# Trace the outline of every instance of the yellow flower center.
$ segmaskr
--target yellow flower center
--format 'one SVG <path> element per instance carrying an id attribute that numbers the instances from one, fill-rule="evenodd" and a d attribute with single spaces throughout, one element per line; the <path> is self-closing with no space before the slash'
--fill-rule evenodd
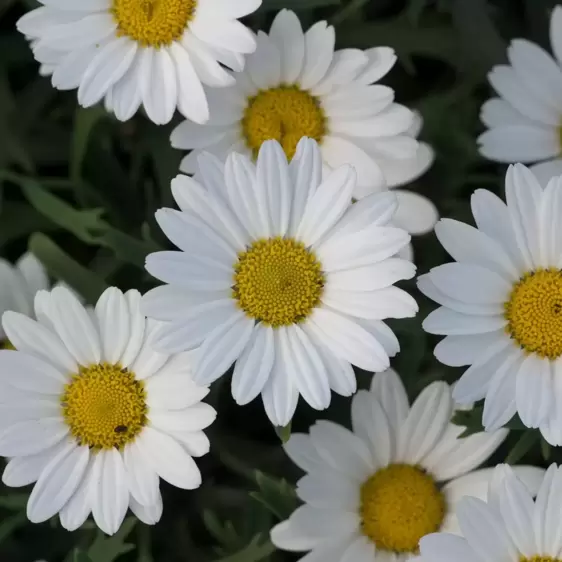
<path id="1" fill-rule="evenodd" d="M 103 363 L 81 368 L 78 374 L 74 375 L 71 382 L 67 384 L 61 398 L 64 418 L 70 429 L 71 433 L 79 443 L 97 449 L 121 448 L 137 436 L 146 423 L 147 408 L 145 400 L 146 396 L 143 382 L 136 380 L 134 374 L 121 366 Z"/>
<path id="2" fill-rule="evenodd" d="M 188 25 L 194 16 L 197 4 L 197 0 L 113 0 L 113 5 L 111 11 L 118 25 L 117 36 L 127 36 L 144 46 L 158 47 L 169 44 L 180 39 Z"/>
<path id="3" fill-rule="evenodd" d="M 243 135 L 247 145 L 256 157 L 263 142 L 272 139 L 277 140 L 282 146 L 288 159 L 293 157 L 299 140 L 304 136 L 314 139 L 320 143 L 326 134 L 326 120 L 324 112 L 318 99 L 294 85 L 279 87 L 261 91 L 255 96 L 249 99 L 242 122 Z"/>
<path id="4" fill-rule="evenodd" d="M 301 243 L 294 239 L 276 238 L 255 241 L 248 250 L 239 254 L 235 267 L 233 295 L 237 300 L 240 308 L 249 316 L 274 327 L 285 326 L 300 322 L 306 318 L 319 303 L 324 284 L 324 276 L 320 264 L 314 254 Z"/>
<path id="5" fill-rule="evenodd" d="M 519 562 L 562 562 L 562 559 L 556 558 L 549 556 L 536 555 L 531 557 L 530 558 L 522 556 L 519 558 Z"/>
<path id="6" fill-rule="evenodd" d="M 4 338 L 6 339 L 0 340 L 0 349 L 9 350 L 14 350 L 16 349 L 8 338 Z"/>
<path id="7" fill-rule="evenodd" d="M 534 353 L 543 358 L 555 359 L 562 355 L 562 271 L 554 268 L 540 269 L 527 273 L 514 285 L 508 300 L 505 304 L 505 317 L 508 322 L 506 329 L 507 333 L 528 353 Z"/>
<path id="8" fill-rule="evenodd" d="M 400 553 L 413 553 L 417 551 L 419 540 L 425 535 L 439 530 L 445 516 L 446 506 L 444 497 L 437 487 L 434 481 L 426 472 L 415 466 L 404 464 L 392 464 L 378 471 L 365 482 L 361 489 L 361 506 L 360 511 L 363 533 L 374 542 L 377 548 Z"/>

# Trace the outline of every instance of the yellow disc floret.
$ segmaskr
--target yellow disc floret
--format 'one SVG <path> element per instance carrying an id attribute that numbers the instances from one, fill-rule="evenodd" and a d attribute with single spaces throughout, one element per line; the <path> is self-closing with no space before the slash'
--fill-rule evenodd
<path id="1" fill-rule="evenodd" d="M 527 557 L 521 556 L 519 559 L 520 562 L 562 562 L 562 559 L 549 556 L 536 555 L 531 557 Z"/>
<path id="2" fill-rule="evenodd" d="M 196 0 L 113 0 L 113 5 L 111 11 L 118 26 L 117 32 L 118 36 L 127 36 L 144 46 L 160 47 L 181 39 L 187 26 L 194 16 L 197 4 Z"/>
<path id="3" fill-rule="evenodd" d="M 249 316 L 274 327 L 285 326 L 300 322 L 306 318 L 319 303 L 324 284 L 324 276 L 320 264 L 313 253 L 299 241 L 278 237 L 254 242 L 250 248 L 239 255 L 235 268 L 233 294 L 242 310 Z"/>
<path id="4" fill-rule="evenodd" d="M 506 331 L 526 353 L 534 353 L 543 358 L 556 359 L 562 355 L 562 271 L 554 268 L 540 269 L 527 273 L 515 284 L 505 305 L 505 317 L 508 321 Z"/>
<path id="5" fill-rule="evenodd" d="M 70 429 L 71 433 L 79 443 L 97 449 L 121 448 L 137 436 L 146 423 L 147 408 L 145 400 L 146 396 L 143 382 L 136 380 L 134 374 L 121 366 L 103 363 L 86 367 L 81 367 L 79 373 L 73 376 L 71 382 L 66 385 L 61 401 L 64 418 Z"/>
<path id="6" fill-rule="evenodd" d="M 296 86 L 283 86 L 261 91 L 255 96 L 249 99 L 242 122 L 243 135 L 247 145 L 256 157 L 263 142 L 267 140 L 277 140 L 282 146 L 288 159 L 293 157 L 299 140 L 304 136 L 311 138 L 320 143 L 326 134 L 326 117 L 318 99 Z"/>
<path id="7" fill-rule="evenodd" d="M 402 553 L 412 553 L 417 551 L 419 540 L 425 535 L 439 530 L 444 519 L 446 507 L 444 498 L 431 477 L 421 469 L 415 466 L 404 464 L 392 464 L 378 471 L 364 483 L 361 489 L 361 506 L 360 511 L 363 533 L 374 542 L 377 548 Z"/>

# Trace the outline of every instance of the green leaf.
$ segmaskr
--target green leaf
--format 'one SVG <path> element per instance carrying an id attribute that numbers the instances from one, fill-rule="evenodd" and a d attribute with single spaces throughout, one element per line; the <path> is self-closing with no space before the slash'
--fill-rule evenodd
<path id="1" fill-rule="evenodd" d="M 254 499 L 259 502 L 275 515 L 280 520 L 287 519 L 290 514 L 295 510 L 297 503 L 296 493 L 293 486 L 285 480 L 275 478 L 265 474 L 260 471 L 255 471 L 255 479 L 260 491 L 251 492 L 250 496 Z"/>
<path id="2" fill-rule="evenodd" d="M 217 560 L 214 562 L 258 562 L 272 554 L 275 550 L 275 548 L 271 542 L 266 539 L 265 542 L 262 534 L 257 534 L 245 548 L 235 554 Z"/>
<path id="3" fill-rule="evenodd" d="M 552 452 L 552 448 L 551 446 L 541 435 L 541 439 L 540 443 L 541 453 L 542 457 L 545 462 L 548 462 L 551 456 Z"/>
<path id="4" fill-rule="evenodd" d="M 112 250 L 118 258 L 125 262 L 136 265 L 141 268 L 144 268 L 145 259 L 148 254 L 162 249 L 157 244 L 144 240 L 140 240 L 116 229 L 109 227 L 104 227 L 97 239 L 98 243 Z"/>
<path id="5" fill-rule="evenodd" d="M 63 229 L 73 233 L 77 238 L 89 244 L 95 243 L 95 238 L 92 233 L 93 230 L 98 230 L 106 225 L 101 218 L 103 210 L 99 209 L 78 210 L 67 203 L 62 199 L 51 193 L 35 180 L 24 176 L 3 172 L 1 175 L 19 185 L 30 204 L 39 212 Z"/>
<path id="6" fill-rule="evenodd" d="M 81 176 L 82 166 L 85 156 L 90 136 L 96 124 L 103 118 L 109 116 L 101 105 L 88 108 L 83 108 L 79 106 L 76 111 L 74 123 L 74 133 L 72 145 L 72 154 L 70 160 L 70 178 L 79 185 Z"/>
<path id="7" fill-rule="evenodd" d="M 20 237 L 28 237 L 31 233 L 39 231 L 45 232 L 57 229 L 56 225 L 43 215 L 27 204 L 15 202 L 7 201 L 2 204 L 2 217 L 0 223 L 0 246 L 4 246 L 8 243 Z"/>
<path id="8" fill-rule="evenodd" d="M 206 527 L 209 532 L 215 539 L 219 543 L 229 549 L 235 548 L 240 545 L 240 538 L 231 521 L 226 521 L 222 524 L 221 522 L 215 513 L 210 510 L 205 510 L 203 514 L 203 520 Z"/>
<path id="9" fill-rule="evenodd" d="M 0 497 L 0 507 L 10 510 L 15 511 L 21 511 L 25 510 L 26 506 L 29 496 L 28 494 L 12 494 L 4 497 Z"/>
<path id="10" fill-rule="evenodd" d="M 505 462 L 512 465 L 517 464 L 531 449 L 540 438 L 540 433 L 536 430 L 526 430 L 521 435 L 519 439 L 506 457 Z"/>
<path id="11" fill-rule="evenodd" d="M 31 238 L 29 242 L 29 248 L 34 254 L 43 264 L 52 277 L 65 282 L 69 285 L 85 298 L 87 302 L 96 302 L 103 291 L 107 288 L 107 284 L 86 267 L 82 266 L 61 249 L 57 244 L 44 234 L 39 233 L 35 233 Z"/>
<path id="12" fill-rule="evenodd" d="M 87 553 L 82 550 L 78 548 L 75 548 L 70 554 L 67 558 L 67 562 L 92 562 L 90 558 Z"/>
<path id="13" fill-rule="evenodd" d="M 88 555 L 92 562 L 112 562 L 122 555 L 134 549 L 135 545 L 131 543 L 126 543 L 125 540 L 132 530 L 137 522 L 135 518 L 131 517 L 124 521 L 121 527 L 117 533 L 110 537 L 106 536 L 103 532 L 99 532 L 94 542 L 88 550 Z"/>
<path id="14" fill-rule="evenodd" d="M 8 537 L 18 528 L 24 525 L 27 521 L 27 515 L 23 512 L 14 515 L 3 520 L 0 524 L 0 544 Z"/>

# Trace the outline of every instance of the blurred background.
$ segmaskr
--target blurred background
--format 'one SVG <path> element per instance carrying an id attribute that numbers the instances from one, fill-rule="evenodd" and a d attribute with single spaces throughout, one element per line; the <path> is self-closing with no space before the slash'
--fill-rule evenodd
<path id="1" fill-rule="evenodd" d="M 33 0 L 0 0 L 0 255 L 13 262 L 28 248 L 41 260 L 53 278 L 65 281 L 92 303 L 108 285 L 146 290 L 153 284 L 143 268 L 145 255 L 166 244 L 153 220 L 155 209 L 171 205 L 170 180 L 177 174 L 182 153 L 169 147 L 169 134 L 179 120 L 158 128 L 139 114 L 126 124 L 116 121 L 101 108 L 79 109 L 75 92 L 54 91 L 48 78 L 41 78 L 26 41 L 14 28 L 18 17 L 39 5 Z M 485 161 L 477 153 L 475 138 L 484 129 L 479 120 L 479 107 L 491 94 L 485 78 L 492 65 L 506 61 L 506 48 L 511 38 L 527 37 L 549 49 L 548 26 L 553 0 L 264 0 L 262 8 L 246 22 L 254 29 L 268 29 L 273 16 L 281 7 L 296 10 L 305 28 L 324 18 L 336 27 L 337 48 L 387 46 L 394 48 L 400 60 L 384 81 L 395 89 L 397 101 L 420 111 L 425 121 L 421 137 L 432 145 L 438 154 L 431 170 L 409 187 L 431 198 L 442 215 L 472 223 L 469 204 L 471 192 L 480 187 L 502 194 L 505 167 Z M 220 410 L 217 421 L 209 430 L 212 452 L 198 461 L 204 477 L 203 487 L 193 493 L 174 489 L 163 483 L 164 516 L 153 529 L 128 518 L 116 537 L 105 537 L 91 525 L 69 534 L 54 520 L 37 526 L 27 522 L 24 509 L 29 490 L 0 488 L 0 560 L 10 562 L 113 562 L 246 562 L 294 560 L 298 557 L 275 551 L 267 536 L 272 525 L 290 514 L 297 503 L 292 486 L 300 474 L 283 453 L 279 437 L 266 418 L 260 400 L 241 408 L 231 401 L 228 376 L 214 385 L 209 400 Z M 401 375 L 412 398 L 432 379 L 456 380 L 462 371 L 438 365 L 431 352 L 437 339 L 422 333 L 421 321 L 434 306 L 420 296 L 413 282 L 404 284 L 421 303 L 419 317 L 392 323 L 403 348 L 393 365 Z M 535 432 L 525 431 L 515 419 L 511 435 L 492 460 L 541 464 L 562 460 L 562 452 L 550 449 Z M 414 239 L 415 258 L 420 274 L 448 259 L 433 234 Z M 332 407 L 319 415 L 348 426 L 350 401 L 334 396 Z M 305 431 L 319 414 L 300 402 L 291 431 Z M 470 432 L 480 429 L 480 411 L 459 413 L 457 421 Z M 358 372 L 359 387 L 368 387 L 372 375 Z"/>

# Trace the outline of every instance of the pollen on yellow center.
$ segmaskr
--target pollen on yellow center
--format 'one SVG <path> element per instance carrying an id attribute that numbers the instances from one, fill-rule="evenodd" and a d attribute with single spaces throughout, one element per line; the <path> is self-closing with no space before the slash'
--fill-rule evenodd
<path id="1" fill-rule="evenodd" d="M 536 555 L 531 557 L 526 557 L 522 556 L 519 558 L 519 562 L 562 562 L 562 559 L 549 556 Z"/>
<path id="2" fill-rule="evenodd" d="M 361 489 L 361 524 L 363 533 L 374 542 L 377 548 L 400 553 L 413 553 L 417 551 L 419 540 L 425 535 L 439 530 L 443 521 L 446 510 L 445 500 L 431 476 L 418 467 L 405 464 L 392 464 L 378 471 L 365 482 Z"/>
<path id="3" fill-rule="evenodd" d="M 234 270 L 233 296 L 238 302 L 239 307 L 249 316 L 274 327 L 285 326 L 303 321 L 319 303 L 324 284 L 324 276 L 319 262 L 312 251 L 296 240 L 277 237 L 256 241 L 245 251 L 239 254 Z"/>
<path id="4" fill-rule="evenodd" d="M 505 317 L 508 322 L 506 328 L 507 332 L 526 353 L 534 353 L 543 358 L 556 359 L 562 355 L 562 271 L 554 268 L 540 269 L 527 273 L 515 284 L 505 305 Z"/>
<path id="5" fill-rule="evenodd" d="M 146 423 L 147 408 L 145 391 L 143 382 L 136 380 L 134 374 L 118 365 L 103 363 L 82 368 L 66 386 L 60 400 L 64 418 L 70 429 L 71 433 L 79 443 L 97 449 L 121 448 L 137 436 Z"/>
<path id="6" fill-rule="evenodd" d="M 293 157 L 299 140 L 304 136 L 311 138 L 320 143 L 327 132 L 325 115 L 318 99 L 295 85 L 291 85 L 260 91 L 256 96 L 249 98 L 242 122 L 243 136 L 248 147 L 256 157 L 263 142 L 267 140 L 277 140 L 282 146 L 288 159 Z"/>
<path id="7" fill-rule="evenodd" d="M 122 36 L 127 36 L 144 46 L 158 47 L 168 45 L 182 37 L 186 28 L 194 16 L 197 5 L 197 0 L 113 0 L 111 12 L 117 24 L 117 35 Z"/>

